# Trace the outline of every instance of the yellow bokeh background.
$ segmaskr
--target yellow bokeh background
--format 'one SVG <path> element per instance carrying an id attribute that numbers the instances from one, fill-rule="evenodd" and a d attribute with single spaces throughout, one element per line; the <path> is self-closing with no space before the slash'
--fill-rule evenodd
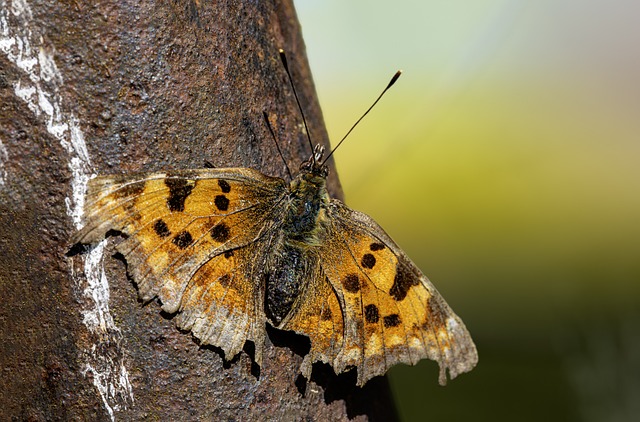
<path id="1" fill-rule="evenodd" d="M 617 0 L 496 1 L 309 1 L 297 0 L 296 5 L 327 127 L 334 145 L 375 98 L 398 67 L 405 71 L 400 80 L 334 155 L 348 205 L 373 216 L 416 262 L 466 323 L 477 344 L 481 360 L 476 370 L 455 380 L 445 388 L 437 387 L 437 365 L 424 361 L 414 368 L 399 366 L 389 373 L 402 420 L 640 420 L 640 239 L 640 2 Z"/>

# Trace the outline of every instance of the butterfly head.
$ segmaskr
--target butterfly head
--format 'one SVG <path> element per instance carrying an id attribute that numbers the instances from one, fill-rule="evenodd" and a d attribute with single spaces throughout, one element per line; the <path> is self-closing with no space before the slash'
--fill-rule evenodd
<path id="1" fill-rule="evenodd" d="M 329 172 L 328 168 L 323 160 L 324 150 L 325 152 L 324 146 L 317 144 L 314 149 L 313 153 L 308 160 L 302 162 L 300 166 L 300 173 L 310 175 L 308 176 L 326 179 Z"/>
<path id="2" fill-rule="evenodd" d="M 329 197 L 326 190 L 326 181 L 329 171 L 323 160 L 324 151 L 324 147 L 316 144 L 313 153 L 309 159 L 301 163 L 298 175 L 291 181 L 289 189 L 290 189 L 292 201 L 292 208 L 297 210 L 293 213 L 298 216 L 311 213 L 314 214 L 313 221 L 321 203 L 325 203 L 329 201 Z"/>

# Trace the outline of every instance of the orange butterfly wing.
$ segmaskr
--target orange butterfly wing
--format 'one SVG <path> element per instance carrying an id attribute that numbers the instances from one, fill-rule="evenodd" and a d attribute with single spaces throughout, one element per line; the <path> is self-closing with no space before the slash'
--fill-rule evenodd
<path id="1" fill-rule="evenodd" d="M 203 343 L 221 347 L 228 359 L 238 353 L 247 339 L 256 342 L 256 360 L 260 363 L 265 322 L 261 291 L 255 281 L 254 270 L 251 266 L 252 255 L 259 244 L 256 240 L 270 222 L 268 218 L 288 188 L 284 180 L 268 177 L 249 169 L 203 169 L 134 175 L 98 177 L 90 181 L 85 208 L 86 224 L 76 237 L 76 243 L 93 243 L 102 239 L 109 230 L 121 232 L 125 238 L 116 248 L 127 261 L 130 274 L 138 286 L 139 295 L 145 302 L 157 296 L 161 300 L 163 310 L 170 313 L 181 312 L 175 320 L 180 327 L 191 330 Z"/>
<path id="2" fill-rule="evenodd" d="M 317 360 L 330 363 L 337 374 L 355 366 L 358 372 L 358 385 L 362 385 L 374 376 L 383 374 L 396 363 L 414 364 L 425 357 L 437 361 L 440 366 L 439 384 L 446 384 L 446 369 L 452 378 L 473 368 L 478 360 L 476 348 L 462 321 L 453 312 L 431 283 L 381 228 L 370 217 L 350 209 L 339 201 L 333 199 L 327 211 L 328 228 L 317 253 L 320 266 L 317 277 L 311 281 L 309 293 L 301 302 L 297 313 L 288 323 L 287 328 L 308 335 L 311 340 L 311 350 L 303 363 L 302 372 L 308 377 L 313 362 Z"/>

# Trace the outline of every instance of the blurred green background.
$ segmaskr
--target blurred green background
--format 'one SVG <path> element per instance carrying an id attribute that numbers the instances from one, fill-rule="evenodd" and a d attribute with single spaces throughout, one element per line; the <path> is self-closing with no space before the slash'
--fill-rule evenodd
<path id="1" fill-rule="evenodd" d="M 399 81 L 335 155 L 348 205 L 372 215 L 418 264 L 466 323 L 479 348 L 479 367 L 442 388 L 437 385 L 437 365 L 423 360 L 417 367 L 398 366 L 389 373 L 402 420 L 639 421 L 640 413 L 640 4 L 637 0 L 469 1 L 297 1 L 296 5 L 327 127 L 334 145 L 375 98 L 398 67 L 405 71 Z"/>

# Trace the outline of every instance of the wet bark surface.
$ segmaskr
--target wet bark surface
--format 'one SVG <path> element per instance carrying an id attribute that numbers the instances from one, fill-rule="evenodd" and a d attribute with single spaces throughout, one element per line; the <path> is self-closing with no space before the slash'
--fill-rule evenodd
<path id="1" fill-rule="evenodd" d="M 271 330 L 261 369 L 253 363 L 251 345 L 234 360 L 226 364 L 219 349 L 199 346 L 189 333 L 180 332 L 156 303 L 142 304 L 126 272 L 126 264 L 115 258 L 110 244 L 101 255 L 81 254 L 69 257 L 70 239 L 79 226 L 83 184 L 90 175 L 203 167 L 208 162 L 217 167 L 251 167 L 273 176 L 286 177 L 286 169 L 261 114 L 267 112 L 287 164 L 294 170 L 310 153 L 302 121 L 277 52 L 285 48 L 313 141 L 329 146 L 292 2 L 119 1 L 63 2 L 0 0 L 0 297 L 4 301 L 0 311 L 0 420 L 300 420 L 391 419 L 395 414 L 385 378 L 375 378 L 362 389 L 355 387 L 355 373 L 336 377 L 327 366 L 316 366 L 311 381 L 305 382 L 298 374 L 304 340 Z M 334 171 L 327 182 L 332 195 L 341 197 L 339 183 Z"/>

